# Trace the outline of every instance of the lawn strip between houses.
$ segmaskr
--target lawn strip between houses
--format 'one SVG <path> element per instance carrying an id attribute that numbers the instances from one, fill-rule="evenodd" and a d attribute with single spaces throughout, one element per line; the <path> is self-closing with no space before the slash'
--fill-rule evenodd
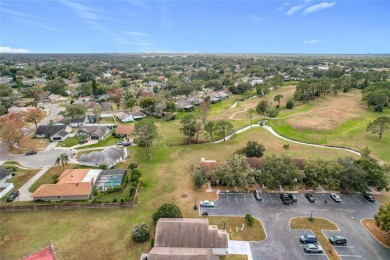
<path id="1" fill-rule="evenodd" d="M 313 221 L 310 221 L 308 217 L 295 217 L 290 219 L 289 224 L 291 229 L 312 230 L 313 234 L 317 237 L 318 241 L 330 260 L 337 260 L 341 259 L 330 243 L 327 238 L 323 232 L 323 230 L 334 230 L 338 231 L 339 229 L 336 224 L 324 218 L 319 217 L 315 217 Z"/>

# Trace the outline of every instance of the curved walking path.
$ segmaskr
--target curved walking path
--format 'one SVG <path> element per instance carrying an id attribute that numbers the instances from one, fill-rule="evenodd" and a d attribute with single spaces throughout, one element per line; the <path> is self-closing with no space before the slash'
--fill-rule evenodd
<path id="1" fill-rule="evenodd" d="M 277 133 L 269 126 L 264 123 L 263 128 L 270 132 L 271 134 L 280 139 L 299 144 L 304 145 L 316 147 L 320 148 L 324 148 L 338 150 L 343 150 L 352 153 L 356 155 L 361 156 L 360 152 L 350 148 L 344 147 L 328 146 L 308 143 L 292 140 L 282 136 Z M 254 125 L 250 125 L 241 129 L 236 131 L 225 138 L 217 141 L 211 142 L 213 144 L 220 143 L 231 138 L 237 134 L 241 133 L 250 129 L 253 127 L 261 127 L 258 123 Z"/>

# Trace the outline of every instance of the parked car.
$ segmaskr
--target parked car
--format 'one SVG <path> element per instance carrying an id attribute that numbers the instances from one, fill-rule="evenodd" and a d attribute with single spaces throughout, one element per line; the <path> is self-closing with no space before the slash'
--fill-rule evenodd
<path id="1" fill-rule="evenodd" d="M 332 244 L 341 244 L 346 245 L 347 243 L 347 239 L 345 237 L 341 236 L 331 236 L 333 237 L 329 237 L 329 242 Z"/>
<path id="2" fill-rule="evenodd" d="M 286 205 L 292 204 L 293 203 L 290 199 L 288 195 L 289 194 L 280 194 L 280 198 L 282 202 Z"/>
<path id="3" fill-rule="evenodd" d="M 19 196 L 19 192 L 20 191 L 16 190 L 14 191 L 8 196 L 6 201 L 8 202 L 12 202 L 13 200 Z"/>
<path id="4" fill-rule="evenodd" d="M 309 202 L 310 202 L 314 203 L 315 201 L 315 199 L 312 194 L 308 193 L 306 193 L 305 196 Z"/>
<path id="5" fill-rule="evenodd" d="M 79 144 L 84 144 L 88 142 L 88 139 L 82 139 L 84 140 L 79 140 Z"/>
<path id="6" fill-rule="evenodd" d="M 371 202 L 375 202 L 375 199 L 370 193 L 366 192 L 364 194 L 363 192 L 363 197 L 369 201 Z"/>
<path id="7" fill-rule="evenodd" d="M 291 201 L 293 202 L 297 202 L 297 198 L 295 194 L 290 194 L 288 195 Z"/>
<path id="8" fill-rule="evenodd" d="M 123 144 L 121 145 L 126 146 L 130 146 L 132 144 L 129 142 L 123 142 Z"/>
<path id="9" fill-rule="evenodd" d="M 316 253 L 321 253 L 323 252 L 323 248 L 319 245 L 315 244 L 307 244 L 304 246 L 304 250 L 307 252 Z"/>
<path id="10" fill-rule="evenodd" d="M 316 236 L 309 234 L 305 234 L 301 236 L 300 239 L 301 242 L 307 244 L 305 243 L 310 243 L 312 244 L 317 243 L 317 239 Z"/>
<path id="11" fill-rule="evenodd" d="M 123 142 L 119 141 L 121 142 L 117 142 L 117 145 L 123 145 Z"/>
<path id="12" fill-rule="evenodd" d="M 341 200 L 340 196 L 334 193 L 331 193 L 330 196 L 335 202 L 341 202 Z"/>
<path id="13" fill-rule="evenodd" d="M 261 201 L 262 200 L 262 196 L 259 190 L 255 190 L 254 192 L 254 196 L 256 199 L 257 200 Z"/>
<path id="14" fill-rule="evenodd" d="M 214 202 L 209 201 L 207 200 L 203 200 L 205 201 L 200 201 L 200 206 L 203 207 L 214 207 Z"/>
<path id="15" fill-rule="evenodd" d="M 37 154 L 37 151 L 35 150 L 31 150 L 27 152 L 26 155 L 32 155 Z"/>

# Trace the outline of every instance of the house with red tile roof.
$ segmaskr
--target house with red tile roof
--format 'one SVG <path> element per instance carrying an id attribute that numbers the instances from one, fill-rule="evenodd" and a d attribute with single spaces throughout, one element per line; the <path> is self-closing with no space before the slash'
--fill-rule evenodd
<path id="1" fill-rule="evenodd" d="M 52 245 L 49 241 L 49 245 L 48 246 L 33 253 L 27 256 L 20 258 L 23 260 L 56 260 L 56 256 Z"/>

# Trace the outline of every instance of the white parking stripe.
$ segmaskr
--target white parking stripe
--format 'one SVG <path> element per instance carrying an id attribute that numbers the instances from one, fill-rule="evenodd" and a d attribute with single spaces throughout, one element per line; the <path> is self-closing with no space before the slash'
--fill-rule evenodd
<path id="1" fill-rule="evenodd" d="M 351 257 L 362 258 L 362 256 L 360 255 L 338 255 L 341 257 Z"/>
<path id="2" fill-rule="evenodd" d="M 363 204 L 357 197 L 357 195 L 353 195 L 357 201 L 361 204 Z"/>
<path id="3" fill-rule="evenodd" d="M 335 248 L 356 248 L 353 246 L 332 246 Z"/>
<path id="4" fill-rule="evenodd" d="M 230 194 L 226 193 L 228 202 L 230 202 L 229 199 L 229 195 Z"/>
<path id="5" fill-rule="evenodd" d="M 246 198 L 245 194 L 242 194 L 244 198 L 246 204 L 246 201 L 247 203 Z"/>
<path id="6" fill-rule="evenodd" d="M 270 198 L 272 204 L 273 202 L 272 198 L 269 193 L 268 194 Z"/>
<path id="7" fill-rule="evenodd" d="M 306 253 L 303 255 L 310 256 L 314 256 L 327 255 L 325 254 L 320 254 L 316 253 L 306 254 Z"/>
<path id="8" fill-rule="evenodd" d="M 236 202 L 238 203 L 237 193 L 234 193 L 236 198 Z"/>
<path id="9" fill-rule="evenodd" d="M 346 196 L 345 197 L 351 204 L 355 204 Z"/>

